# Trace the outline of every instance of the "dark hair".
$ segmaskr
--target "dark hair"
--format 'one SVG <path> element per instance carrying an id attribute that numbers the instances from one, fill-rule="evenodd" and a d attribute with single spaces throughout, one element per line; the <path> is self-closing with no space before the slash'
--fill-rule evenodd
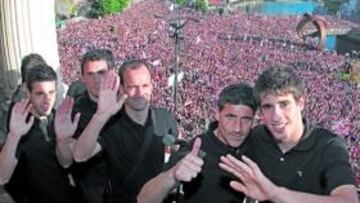
<path id="1" fill-rule="evenodd" d="M 81 74 L 85 73 L 84 72 L 84 68 L 86 64 L 86 63 L 90 62 L 103 60 L 106 61 L 108 69 L 113 69 L 115 65 L 113 53 L 110 50 L 106 49 L 93 49 L 91 50 L 90 50 L 84 54 L 81 60 Z"/>
<path id="2" fill-rule="evenodd" d="M 27 55 L 22 58 L 21 65 L 20 70 L 21 68 L 21 78 L 23 83 L 26 82 L 26 75 L 27 73 L 32 67 L 43 64 L 44 65 L 46 65 L 47 64 L 44 58 L 40 55 L 36 53 L 32 53 L 28 55 Z"/>
<path id="3" fill-rule="evenodd" d="M 137 69 L 141 67 L 141 66 L 145 66 L 149 71 L 150 73 L 151 66 L 147 61 L 138 59 L 131 59 L 124 61 L 120 67 L 118 71 L 118 74 L 120 78 L 121 82 L 121 84 L 123 84 L 124 72 L 128 69 Z"/>
<path id="4" fill-rule="evenodd" d="M 229 103 L 233 105 L 244 105 L 249 107 L 255 111 L 256 111 L 257 107 L 253 94 L 253 88 L 247 84 L 243 83 L 239 83 L 237 84 L 233 84 L 226 87 L 222 90 L 219 96 L 218 104 L 218 108 L 220 112 L 224 107 L 226 103 Z"/>
<path id="5" fill-rule="evenodd" d="M 302 81 L 293 70 L 288 67 L 273 66 L 265 70 L 261 73 L 256 81 L 254 89 L 255 98 L 259 104 L 261 102 L 261 98 L 269 94 L 282 95 L 289 93 L 293 95 L 296 101 L 301 97 L 305 95 L 305 90 L 304 85 Z"/>
<path id="6" fill-rule="evenodd" d="M 57 81 L 57 76 L 55 71 L 50 66 L 42 64 L 35 66 L 29 70 L 26 76 L 26 85 L 29 91 L 32 91 L 32 87 L 33 83 L 37 82 L 50 81 Z"/>

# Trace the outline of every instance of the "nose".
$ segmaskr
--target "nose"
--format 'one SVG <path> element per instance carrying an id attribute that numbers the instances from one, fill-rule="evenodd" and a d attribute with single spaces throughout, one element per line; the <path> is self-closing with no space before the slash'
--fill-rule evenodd
<path id="1" fill-rule="evenodd" d="M 51 95 L 47 94 L 43 97 L 43 101 L 42 99 L 43 103 L 43 104 L 47 104 L 50 103 L 51 99 Z"/>
<path id="2" fill-rule="evenodd" d="M 234 123 L 233 127 L 235 132 L 237 133 L 241 132 L 242 127 L 242 123 L 241 119 L 236 119 L 238 120 Z"/>
<path id="3" fill-rule="evenodd" d="M 97 73 L 93 75 L 94 79 L 94 82 L 97 83 L 97 84 L 101 82 L 104 77 L 100 74 Z"/>
<path id="4" fill-rule="evenodd" d="M 277 122 L 281 121 L 281 117 L 282 111 L 280 107 L 279 106 L 275 106 L 273 110 L 272 117 L 273 122 Z"/>
<path id="5" fill-rule="evenodd" d="M 135 91 L 135 95 L 138 96 L 142 96 L 143 94 L 143 89 L 141 87 L 137 87 Z"/>

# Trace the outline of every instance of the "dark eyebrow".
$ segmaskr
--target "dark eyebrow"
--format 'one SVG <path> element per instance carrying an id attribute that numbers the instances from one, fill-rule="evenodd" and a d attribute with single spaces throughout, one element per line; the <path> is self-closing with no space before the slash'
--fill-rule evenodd
<path id="1" fill-rule="evenodd" d="M 236 115 L 231 113 L 227 113 L 226 115 L 225 113 L 225 117 L 236 117 Z"/>

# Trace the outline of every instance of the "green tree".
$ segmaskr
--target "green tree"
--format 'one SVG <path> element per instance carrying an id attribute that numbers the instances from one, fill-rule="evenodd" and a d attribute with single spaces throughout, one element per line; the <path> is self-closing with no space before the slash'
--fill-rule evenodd
<path id="1" fill-rule="evenodd" d="M 209 5 L 208 0 L 196 0 L 195 2 L 195 6 L 196 10 L 199 10 L 203 12 L 207 12 L 208 8 Z"/>
<path id="2" fill-rule="evenodd" d="M 93 16 L 95 17 L 109 15 L 123 11 L 129 4 L 130 2 L 130 0 L 95 0 L 94 4 L 93 5 Z"/>

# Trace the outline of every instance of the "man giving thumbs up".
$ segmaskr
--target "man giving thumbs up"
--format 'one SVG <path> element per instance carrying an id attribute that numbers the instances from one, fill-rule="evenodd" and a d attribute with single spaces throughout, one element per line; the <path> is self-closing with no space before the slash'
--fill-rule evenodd
<path id="1" fill-rule="evenodd" d="M 228 153 L 238 157 L 246 152 L 244 143 L 252 126 L 256 108 L 253 92 L 251 87 L 243 83 L 227 86 L 220 94 L 218 105 L 217 120 L 211 124 L 209 130 L 203 134 L 195 137 L 188 146 L 181 147 L 178 152 L 174 153 L 170 159 L 170 169 L 160 174 L 145 184 L 137 197 L 138 203 L 155 203 L 162 202 L 167 196 L 179 183 L 183 184 L 184 194 L 183 202 L 217 202 L 226 203 L 243 201 L 244 195 L 240 193 L 234 193 L 228 184 L 232 178 L 230 175 L 220 169 L 218 165 L 221 156 Z"/>

